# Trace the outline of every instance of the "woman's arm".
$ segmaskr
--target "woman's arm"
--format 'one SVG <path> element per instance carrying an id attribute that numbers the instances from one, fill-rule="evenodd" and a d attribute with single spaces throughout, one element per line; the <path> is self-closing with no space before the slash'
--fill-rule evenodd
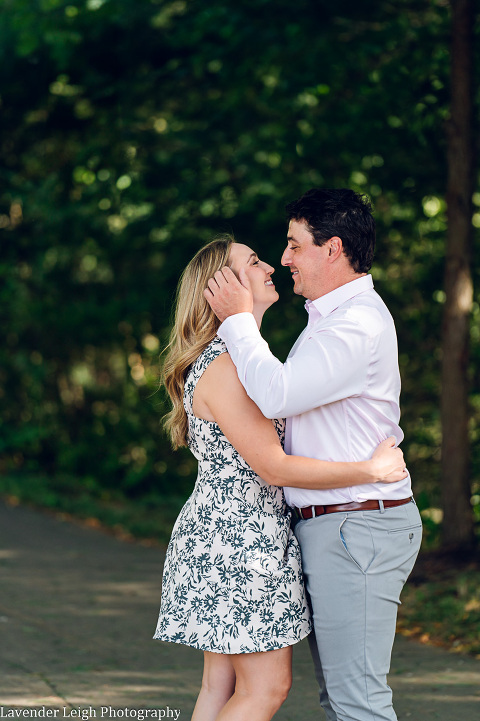
<path id="1" fill-rule="evenodd" d="M 402 450 L 394 448 L 394 439 L 388 439 L 379 446 L 370 460 L 359 462 L 332 462 L 285 454 L 283 450 L 272 422 L 264 417 L 259 409 L 247 395 L 238 378 L 235 367 L 228 354 L 224 353 L 210 364 L 197 384 L 193 398 L 194 412 L 201 417 L 217 422 L 228 440 L 258 475 L 268 483 L 272 485 L 314 489 L 347 487 L 352 485 L 352 477 L 356 485 L 403 480 L 407 476 Z"/>

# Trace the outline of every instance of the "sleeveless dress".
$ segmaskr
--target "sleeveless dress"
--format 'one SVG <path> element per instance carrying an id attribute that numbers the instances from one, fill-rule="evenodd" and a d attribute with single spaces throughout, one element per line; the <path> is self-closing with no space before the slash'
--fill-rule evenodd
<path id="1" fill-rule="evenodd" d="M 217 424 L 194 416 L 192 406 L 193 394 L 198 381 L 209 364 L 227 348 L 217 336 L 201 354 L 190 370 L 185 383 L 184 404 L 188 419 L 188 446 L 198 461 L 198 475 L 194 489 L 177 518 L 167 550 L 163 575 L 160 613 L 154 639 L 184 644 L 206 651 L 231 654 L 267 651 L 295 644 L 311 631 L 310 615 L 304 588 L 299 545 L 290 528 L 290 517 L 281 488 L 269 485 L 256 475 L 226 438 Z M 284 423 L 276 421 L 277 431 L 283 441 Z"/>

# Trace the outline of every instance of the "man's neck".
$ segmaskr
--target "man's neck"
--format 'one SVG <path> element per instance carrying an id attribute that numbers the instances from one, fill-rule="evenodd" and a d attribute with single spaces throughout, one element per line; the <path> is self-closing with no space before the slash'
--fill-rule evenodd
<path id="1" fill-rule="evenodd" d="M 344 274 L 340 277 L 336 278 L 332 278 L 330 283 L 325 284 L 320 293 L 314 298 L 310 298 L 310 300 L 316 300 L 351 282 L 367 275 L 367 273 L 356 273 L 352 271 L 352 273 Z"/>

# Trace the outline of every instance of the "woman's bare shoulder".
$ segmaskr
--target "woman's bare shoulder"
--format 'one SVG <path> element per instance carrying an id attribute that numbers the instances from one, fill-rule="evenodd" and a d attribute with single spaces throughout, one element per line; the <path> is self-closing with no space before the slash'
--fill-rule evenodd
<path id="1" fill-rule="evenodd" d="M 193 399 L 193 408 L 195 415 L 210 420 L 217 420 L 216 415 L 213 409 L 218 409 L 219 405 L 225 406 L 225 400 L 228 407 L 237 405 L 244 402 L 248 397 L 238 377 L 236 369 L 228 353 L 222 353 L 212 360 L 197 383 Z"/>
<path id="2" fill-rule="evenodd" d="M 236 368 L 227 351 L 217 356 L 209 365 L 202 377 L 206 383 L 211 384 L 235 383 L 241 385 L 237 373 Z"/>

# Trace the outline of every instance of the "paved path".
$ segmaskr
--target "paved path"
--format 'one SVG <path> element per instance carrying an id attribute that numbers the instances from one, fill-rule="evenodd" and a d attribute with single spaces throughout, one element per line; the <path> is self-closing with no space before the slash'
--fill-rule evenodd
<path id="1" fill-rule="evenodd" d="M 18 718 L 18 709 L 29 709 L 24 717 L 79 718 L 135 718 L 142 721 L 141 709 L 157 710 L 157 718 L 190 718 L 201 677 L 201 653 L 189 648 L 151 640 L 157 618 L 163 554 L 160 548 L 120 541 L 102 532 L 24 508 L 7 506 L 0 502 L 0 717 Z M 480 661 L 429 648 L 398 637 L 390 682 L 394 690 L 399 721 L 427 721 L 434 718 L 449 721 L 480 721 Z M 275 721 L 300 721 L 324 718 L 318 706 L 308 648 L 304 642 L 294 648 L 294 687 Z"/>

